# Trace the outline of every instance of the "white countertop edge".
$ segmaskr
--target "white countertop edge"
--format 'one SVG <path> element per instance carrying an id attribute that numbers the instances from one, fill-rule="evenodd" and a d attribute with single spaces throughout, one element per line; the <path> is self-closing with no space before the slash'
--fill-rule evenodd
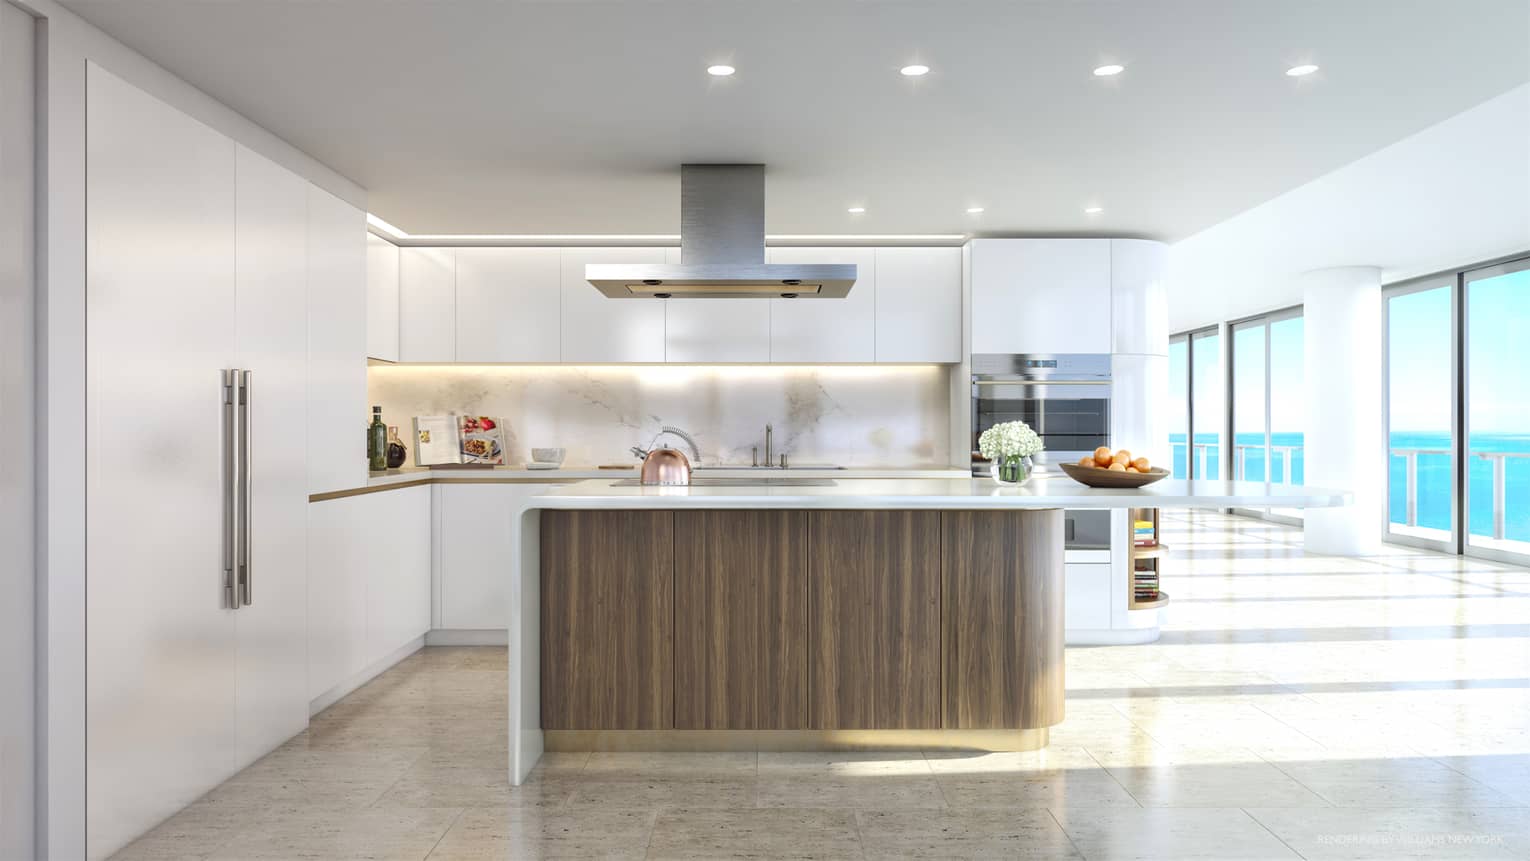
<path id="1" fill-rule="evenodd" d="M 1257 482 L 1163 480 L 1143 489 L 1123 490 L 1089 488 L 1068 480 L 1034 481 L 1021 488 L 1001 487 L 988 479 L 843 479 L 831 487 L 612 487 L 610 481 L 594 480 L 554 487 L 518 500 L 519 509 L 702 509 L 767 508 L 846 509 L 1018 509 L 1041 508 L 1099 509 L 1146 507 L 1184 507 L 1193 508 L 1266 507 L 1311 508 L 1346 506 L 1352 503 L 1352 494 L 1341 490 L 1272 486 Z"/>
<path id="2" fill-rule="evenodd" d="M 618 480 L 638 476 L 638 467 L 628 470 L 577 469 L 537 470 L 511 467 L 487 469 L 443 469 L 413 468 L 370 475 L 365 486 L 370 488 L 426 480 L 441 482 L 500 480 L 522 482 L 528 479 L 564 482 L 598 479 Z M 763 475 L 771 477 L 862 479 L 938 479 L 965 478 L 970 475 L 968 470 L 953 468 L 904 469 L 898 468 L 797 469 L 764 471 L 755 469 L 708 468 L 700 472 L 700 476 L 722 478 L 757 477 Z"/>

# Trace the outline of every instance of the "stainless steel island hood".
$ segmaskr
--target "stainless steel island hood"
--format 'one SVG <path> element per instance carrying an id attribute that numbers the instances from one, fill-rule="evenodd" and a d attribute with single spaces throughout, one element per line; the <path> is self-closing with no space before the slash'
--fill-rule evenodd
<path id="1" fill-rule="evenodd" d="M 764 165 L 732 164 L 682 164 L 681 181 L 681 248 L 683 264 L 586 264 L 586 279 L 609 298 L 742 298 L 747 297 L 844 298 L 858 277 L 855 264 L 768 264 L 764 262 Z"/>

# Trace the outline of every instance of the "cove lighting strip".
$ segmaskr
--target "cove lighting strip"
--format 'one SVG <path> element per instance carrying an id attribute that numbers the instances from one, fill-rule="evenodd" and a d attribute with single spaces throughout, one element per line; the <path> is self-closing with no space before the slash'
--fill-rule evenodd
<path id="1" fill-rule="evenodd" d="M 384 237 L 411 244 L 452 243 L 494 245 L 504 243 L 547 244 L 579 243 L 618 244 L 622 243 L 677 244 L 682 240 L 680 234 L 410 234 L 372 214 L 367 213 L 367 224 Z M 969 238 L 967 234 L 766 234 L 766 242 L 816 242 L 853 241 L 961 243 Z"/>

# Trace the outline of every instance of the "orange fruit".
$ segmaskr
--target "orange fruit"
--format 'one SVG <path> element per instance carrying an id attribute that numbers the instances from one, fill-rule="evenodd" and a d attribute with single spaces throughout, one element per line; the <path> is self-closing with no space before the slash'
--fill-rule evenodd
<path id="1" fill-rule="evenodd" d="M 1123 471 L 1130 473 L 1139 473 L 1142 471 L 1133 466 L 1127 466 Z"/>
<path id="2" fill-rule="evenodd" d="M 1128 466 L 1132 461 L 1132 456 L 1128 450 L 1123 449 L 1116 452 L 1113 457 L 1113 462 Z"/>
<path id="3" fill-rule="evenodd" d="M 1086 455 L 1079 460 L 1078 465 L 1082 467 L 1095 467 L 1095 458 L 1091 455 Z"/>
<path id="4" fill-rule="evenodd" d="M 1100 446 L 1094 452 L 1093 459 L 1098 466 L 1105 467 L 1109 465 L 1113 462 L 1113 454 L 1108 447 Z"/>
<path id="5" fill-rule="evenodd" d="M 1117 462 L 1111 464 L 1107 469 L 1114 471 L 1126 471 L 1126 468 L 1124 464 Z"/>
<path id="6" fill-rule="evenodd" d="M 1148 457 L 1138 457 L 1132 462 L 1132 466 L 1139 472 L 1148 472 L 1150 468 L 1150 463 Z"/>

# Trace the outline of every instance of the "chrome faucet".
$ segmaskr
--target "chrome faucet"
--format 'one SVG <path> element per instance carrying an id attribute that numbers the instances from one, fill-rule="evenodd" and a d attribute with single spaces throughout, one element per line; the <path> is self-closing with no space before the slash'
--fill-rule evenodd
<path id="1" fill-rule="evenodd" d="M 765 427 L 765 456 L 764 460 L 766 467 L 770 466 L 772 458 L 772 444 L 773 429 L 771 424 L 767 423 Z"/>

